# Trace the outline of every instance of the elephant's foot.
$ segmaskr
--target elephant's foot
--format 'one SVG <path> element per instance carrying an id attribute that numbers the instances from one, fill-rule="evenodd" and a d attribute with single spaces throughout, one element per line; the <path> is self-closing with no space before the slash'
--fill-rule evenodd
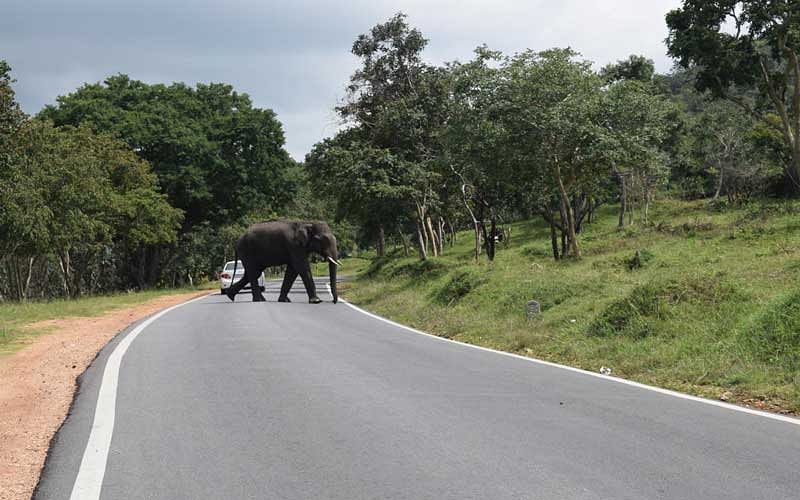
<path id="1" fill-rule="evenodd" d="M 318 304 L 322 302 L 322 301 L 319 297 L 315 296 L 309 298 L 309 303 L 314 304 Z"/>
<path id="2" fill-rule="evenodd" d="M 235 294 L 233 294 L 229 291 L 231 290 L 227 290 L 225 294 L 233 303 L 235 300 Z"/>
<path id="3" fill-rule="evenodd" d="M 286 303 L 290 303 L 291 301 L 288 296 L 281 296 L 278 298 L 278 302 Z"/>
<path id="4" fill-rule="evenodd" d="M 253 298 L 253 302 L 265 302 L 266 300 L 263 295 L 259 295 L 254 295 Z"/>

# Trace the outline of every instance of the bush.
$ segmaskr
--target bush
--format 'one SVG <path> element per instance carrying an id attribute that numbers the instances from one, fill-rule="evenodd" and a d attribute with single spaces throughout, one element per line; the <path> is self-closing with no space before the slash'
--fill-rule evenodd
<path id="1" fill-rule="evenodd" d="M 650 282 L 636 287 L 626 297 L 611 304 L 592 322 L 589 328 L 589 334 L 597 336 L 624 335 L 639 339 L 647 337 L 654 333 L 656 322 L 670 318 L 676 305 L 689 302 L 712 307 L 727 300 L 744 299 L 744 295 L 737 288 L 735 284 L 725 278 L 723 273 L 709 275 L 693 276 L 662 282 Z"/>
<path id="2" fill-rule="evenodd" d="M 652 283 L 648 283 L 637 287 L 626 297 L 611 304 L 592 322 L 589 328 L 590 335 L 601 336 L 608 336 L 618 334 L 626 335 L 635 338 L 643 338 L 653 334 L 652 320 L 666 318 L 668 314 L 667 304 L 671 299 L 670 286 L 657 285 Z"/>
<path id="3" fill-rule="evenodd" d="M 402 276 L 414 278 L 429 279 L 435 278 L 443 275 L 447 268 L 445 264 L 438 260 L 427 259 L 429 260 L 417 261 L 397 267 L 390 273 L 394 277 L 398 277 Z"/>
<path id="4" fill-rule="evenodd" d="M 625 263 L 627 268 L 631 270 L 639 269 L 646 266 L 654 257 L 652 253 L 646 250 L 637 250 L 634 255 L 634 256 L 629 259 L 627 259 Z"/>
<path id="5" fill-rule="evenodd" d="M 436 293 L 435 298 L 441 304 L 451 305 L 464 297 L 479 286 L 488 280 L 477 271 L 472 269 L 468 269 L 457 273 L 451 277 L 449 281 Z"/>
<path id="6" fill-rule="evenodd" d="M 758 315 L 750 328 L 746 330 L 747 340 L 756 354 L 760 359 L 769 363 L 776 364 L 795 371 L 800 370 L 800 289 L 782 297 Z"/>

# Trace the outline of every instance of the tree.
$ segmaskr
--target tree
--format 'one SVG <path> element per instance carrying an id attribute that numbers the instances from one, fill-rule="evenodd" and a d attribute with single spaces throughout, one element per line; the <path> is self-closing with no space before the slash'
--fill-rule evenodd
<path id="1" fill-rule="evenodd" d="M 603 67 L 600 72 L 600 76 L 610 83 L 625 80 L 633 80 L 643 82 L 651 82 L 655 73 L 654 61 L 641 55 L 632 55 L 624 60 L 620 60 L 613 64 L 609 64 Z"/>
<path id="2" fill-rule="evenodd" d="M 554 49 L 542 52 L 526 51 L 507 60 L 504 65 L 504 80 L 500 90 L 503 106 L 497 114 L 514 142 L 513 152 L 514 160 L 530 194 L 531 203 L 550 225 L 555 257 L 581 257 L 578 233 L 587 207 L 610 172 L 609 148 L 607 134 L 602 122 L 602 80 L 592 71 L 590 62 L 576 60 L 577 54 L 570 49 Z M 559 256 L 556 241 L 556 229 L 562 233 L 562 250 Z"/>
<path id="3" fill-rule="evenodd" d="M 759 140 L 763 138 L 761 132 L 764 128 L 762 122 L 758 122 L 730 102 L 720 101 L 714 103 L 704 110 L 697 118 L 693 132 L 696 138 L 698 153 L 709 175 L 714 177 L 713 201 L 717 200 L 724 194 L 730 202 L 745 200 L 768 184 L 769 178 L 775 174 L 768 166 L 764 152 L 759 147 Z"/>
<path id="4" fill-rule="evenodd" d="M 313 183 L 320 192 L 335 200 L 337 219 L 349 219 L 359 221 L 363 227 L 374 230 L 381 226 L 392 227 L 411 209 L 409 205 L 413 180 L 408 177 L 409 171 L 403 162 L 386 149 L 379 149 L 359 142 L 346 131 L 339 134 L 334 139 L 327 139 L 315 145 L 312 150 L 306 157 L 305 163 Z M 378 238 L 378 254 L 383 255 L 383 242 Z"/>
<path id="5" fill-rule="evenodd" d="M 667 172 L 662 146 L 668 135 L 672 108 L 662 96 L 654 94 L 652 86 L 637 80 L 623 80 L 609 86 L 606 95 L 606 124 L 613 147 L 610 153 L 614 175 L 620 180 L 620 204 L 619 227 L 624 227 L 626 213 L 632 212 L 631 199 L 640 199 L 646 223 L 653 192 L 657 184 L 666 180 Z"/>
<path id="6" fill-rule="evenodd" d="M 791 159 L 785 170 L 787 177 L 797 190 L 800 186 L 800 62 L 796 51 L 800 48 L 800 11 L 793 1 L 731 0 L 684 0 L 683 6 L 668 13 L 666 17 L 669 33 L 667 40 L 668 52 L 683 68 L 697 68 L 696 89 L 701 92 L 709 91 L 713 97 L 730 99 L 759 120 L 773 110 L 780 120 L 766 123 L 777 126 Z M 760 101 L 751 103 L 737 95 L 737 89 L 758 87 Z"/>
<path id="7" fill-rule="evenodd" d="M 57 126 L 87 123 L 97 130 L 111 133 L 128 143 L 142 158 L 150 162 L 171 204 L 185 212 L 184 231 L 204 222 L 220 224 L 241 218 L 256 207 L 270 207 L 277 210 L 291 199 L 295 187 L 288 182 L 287 172 L 293 165 L 284 149 L 283 129 L 272 111 L 254 108 L 248 95 L 237 92 L 228 84 L 198 84 L 195 89 L 182 83 L 149 85 L 120 74 L 107 78 L 103 84 L 86 84 L 70 95 L 58 97 L 58 105 L 46 107 L 40 115 L 52 119 Z"/>
<path id="8" fill-rule="evenodd" d="M 12 87 L 13 80 L 11 76 L 11 68 L 5 60 L 0 59 L 0 154 L 8 154 L 7 142 L 16 130 L 24 120 L 25 116 L 15 99 L 15 93 Z"/>
<path id="9" fill-rule="evenodd" d="M 479 256 L 483 239 L 488 260 L 494 260 L 498 213 L 509 201 L 515 184 L 508 153 L 511 141 L 503 124 L 496 116 L 500 110 L 498 90 L 503 72 L 495 66 L 501 59 L 501 54 L 482 46 L 476 49 L 474 60 L 464 64 L 455 62 L 449 66 L 452 82 L 451 108 L 448 121 L 443 135 L 447 157 L 452 173 L 456 178 L 460 196 L 472 222 L 475 235 L 475 260 Z"/>
<path id="10" fill-rule="evenodd" d="M 397 14 L 386 22 L 375 26 L 370 32 L 359 36 L 353 44 L 352 53 L 361 59 L 361 66 L 351 77 L 346 100 L 335 109 L 349 127 L 332 142 L 324 143 L 307 157 L 306 164 L 317 171 L 324 170 L 330 174 L 320 180 L 341 178 L 332 169 L 355 176 L 351 189 L 337 191 L 343 206 L 353 207 L 353 200 L 342 200 L 341 196 L 358 193 L 361 205 L 370 209 L 368 214 L 361 212 L 363 222 L 367 227 L 374 226 L 379 256 L 383 254 L 387 229 L 396 226 L 400 220 L 409 219 L 415 221 L 422 258 L 427 258 L 428 246 L 436 256 L 441 245 L 429 218 L 438 201 L 437 188 L 441 182 L 441 151 L 438 135 L 446 116 L 448 91 L 446 74 L 442 69 L 426 65 L 420 56 L 427 42 L 420 32 L 407 24 L 405 15 Z M 365 179 L 372 179 L 376 187 L 369 188 L 359 185 Z M 349 156 L 351 164 L 340 160 Z"/>
<path id="11" fill-rule="evenodd" d="M 284 213 L 297 190 L 296 166 L 284 149 L 284 138 L 281 126 L 272 110 L 255 108 L 247 94 L 236 92 L 230 85 L 215 83 L 191 87 L 181 83 L 151 85 L 117 74 L 98 84 L 86 84 L 73 93 L 58 98 L 57 105 L 46 107 L 39 116 L 53 120 L 57 126 L 87 124 L 95 130 L 110 133 L 126 142 L 140 157 L 150 163 L 170 204 L 184 212 L 179 246 L 154 245 L 143 249 L 141 256 L 150 272 L 145 273 L 146 285 L 151 287 L 160 279 L 178 283 L 211 276 L 222 255 L 209 256 L 206 247 L 190 244 L 199 241 L 206 243 L 216 228 L 239 222 L 253 212 Z"/>
<path id="12" fill-rule="evenodd" d="M 16 279 L 11 291 L 19 299 L 27 298 L 34 264 L 54 257 L 60 271 L 63 296 L 74 297 L 95 290 L 101 280 L 111 281 L 109 288 L 117 288 L 117 278 L 126 284 L 130 275 L 142 275 L 148 271 L 136 257 L 145 246 L 174 243 L 182 212 L 171 207 L 157 189 L 156 179 L 147 163 L 142 160 L 124 143 L 106 134 L 96 134 L 88 127 L 54 127 L 49 121 L 29 120 L 19 127 L 14 137 L 14 160 L 0 172 L 0 177 L 14 185 L 14 189 L 2 192 L 4 209 L 0 217 L 4 247 L 11 249 L 6 256 L 7 275 Z"/>

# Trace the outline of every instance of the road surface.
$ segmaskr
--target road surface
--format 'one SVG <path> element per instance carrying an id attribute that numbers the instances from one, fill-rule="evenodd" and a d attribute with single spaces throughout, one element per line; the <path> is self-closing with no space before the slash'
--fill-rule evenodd
<path id="1" fill-rule="evenodd" d="M 231 304 L 224 296 L 210 296 L 169 311 L 139 331 L 131 329 L 106 347 L 83 377 L 71 414 L 56 437 L 35 497 L 39 499 L 274 499 L 433 499 L 437 500 L 568 499 L 800 499 L 800 425 L 734 410 L 416 334 L 367 315 L 343 303 L 306 304 L 302 284 L 294 284 L 292 305 L 276 303 L 278 283 L 269 283 L 266 303 L 252 303 L 247 293 Z M 118 380 L 112 376 L 118 361 Z"/>

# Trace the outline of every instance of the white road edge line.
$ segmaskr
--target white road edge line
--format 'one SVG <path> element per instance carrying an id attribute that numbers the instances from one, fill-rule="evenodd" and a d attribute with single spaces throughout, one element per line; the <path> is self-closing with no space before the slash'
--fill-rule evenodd
<path id="1" fill-rule="evenodd" d="M 120 341 L 109 356 L 104 369 L 91 431 L 71 494 L 70 500 L 99 500 L 113 433 L 119 373 L 122 359 L 130 345 L 145 328 L 164 315 L 175 309 L 208 297 L 205 295 L 200 297 L 172 306 L 153 315 L 138 325 Z"/>
<path id="2" fill-rule="evenodd" d="M 663 394 L 683 399 L 715 406 L 735 411 L 763 417 L 795 425 L 800 425 L 800 419 L 778 414 L 753 409 L 713 400 L 690 395 L 670 390 L 652 386 L 633 381 L 589 371 L 534 358 L 497 350 L 433 335 L 396 322 L 367 311 L 339 297 L 339 301 L 344 303 L 351 308 L 370 317 L 416 334 L 425 336 L 439 341 L 453 343 L 466 347 L 489 352 L 533 363 L 562 369 L 581 374 Z M 328 290 L 330 294 L 330 284 Z"/>

